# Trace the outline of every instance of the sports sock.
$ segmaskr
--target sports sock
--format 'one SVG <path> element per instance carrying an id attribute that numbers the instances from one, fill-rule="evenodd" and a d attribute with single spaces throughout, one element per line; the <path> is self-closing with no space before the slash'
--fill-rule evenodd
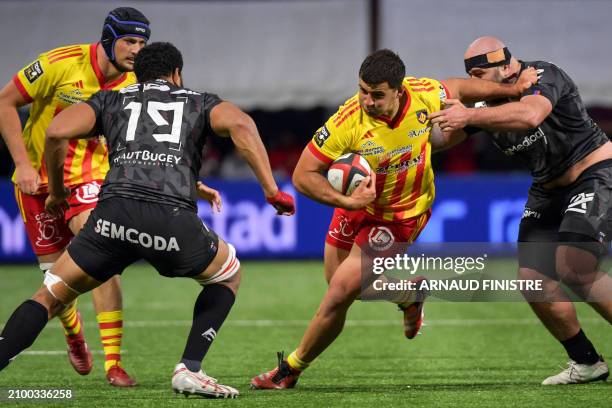
<path id="1" fill-rule="evenodd" d="M 581 329 L 575 336 L 560 342 L 566 350 L 569 357 L 573 360 L 580 364 L 585 364 L 592 365 L 599 361 L 600 357 L 593 345 Z"/>
<path id="2" fill-rule="evenodd" d="M 78 313 L 76 305 L 78 301 L 75 299 L 72 303 L 63 310 L 58 316 L 63 326 L 64 330 L 64 334 L 67 336 L 75 336 L 80 334 L 82 330 L 81 324 L 80 324 L 77 313 Z"/>
<path id="3" fill-rule="evenodd" d="M 192 327 L 189 334 L 181 362 L 192 372 L 198 372 L 201 368 L 201 363 L 205 356 L 209 348 L 230 311 L 235 300 L 235 295 L 227 286 L 220 284 L 212 284 L 203 288 L 196 301 L 194 307 Z"/>
<path id="4" fill-rule="evenodd" d="M 100 335 L 105 356 L 105 361 L 104 366 L 105 372 L 108 372 L 110 368 L 116 365 L 122 367 L 121 358 L 121 344 L 123 331 L 122 327 L 123 321 L 121 309 L 116 311 L 102 312 L 97 314 L 96 317 L 99 325 Z"/>
<path id="5" fill-rule="evenodd" d="M 288 356 L 287 361 L 290 367 L 296 370 L 300 371 L 304 371 L 310 364 L 309 362 L 305 362 L 298 358 L 297 355 L 297 349 L 294 351 Z"/>
<path id="6" fill-rule="evenodd" d="M 46 308 L 42 304 L 30 299 L 22 303 L 13 313 L 7 322 L 0 334 L 0 370 L 4 369 L 12 359 L 24 350 L 31 346 L 42 330 L 45 326 L 48 320 L 48 313 Z"/>

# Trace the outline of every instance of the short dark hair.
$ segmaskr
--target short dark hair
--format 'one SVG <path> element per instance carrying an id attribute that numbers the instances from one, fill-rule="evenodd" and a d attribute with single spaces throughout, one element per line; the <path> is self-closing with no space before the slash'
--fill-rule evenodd
<path id="1" fill-rule="evenodd" d="M 146 46 L 139 51 L 135 59 L 134 67 L 134 71 L 140 83 L 154 80 L 163 77 L 168 77 L 172 75 L 174 71 L 178 68 L 180 73 L 183 67 L 183 61 L 181 53 L 173 44 L 166 42 L 155 42 Z"/>
<path id="2" fill-rule="evenodd" d="M 387 82 L 392 89 L 401 89 L 403 80 L 405 76 L 405 66 L 399 55 L 388 49 L 382 49 L 374 52 L 365 58 L 359 70 L 359 76 L 367 85 L 378 85 Z"/>

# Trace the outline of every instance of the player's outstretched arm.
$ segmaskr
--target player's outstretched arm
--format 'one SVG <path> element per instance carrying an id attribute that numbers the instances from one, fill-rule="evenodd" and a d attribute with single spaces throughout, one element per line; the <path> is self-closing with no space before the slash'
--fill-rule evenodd
<path id="1" fill-rule="evenodd" d="M 346 196 L 335 190 L 331 185 L 323 174 L 327 171 L 329 165 L 318 159 L 307 147 L 303 151 L 294 171 L 292 180 L 294 185 L 298 191 L 312 199 L 321 203 L 335 207 L 353 210 L 359 209 L 364 207 L 376 198 L 375 180 L 374 176 L 369 176 L 365 178 L 350 196 Z"/>
<path id="2" fill-rule="evenodd" d="M 64 185 L 63 169 L 68 147 L 68 140 L 78 138 L 88 137 L 95 127 L 96 121 L 96 116 L 94 111 L 87 103 L 80 103 L 71 106 L 60 113 L 55 117 L 47 129 L 46 133 L 45 148 L 45 161 L 49 179 L 48 184 L 49 196 L 46 201 L 46 209 L 52 213 L 58 214 L 65 204 L 68 192 Z"/>
<path id="3" fill-rule="evenodd" d="M 21 124 L 17 110 L 18 107 L 26 105 L 27 102 L 18 90 L 16 85 L 11 80 L 0 92 L 0 131 L 10 153 L 16 168 L 16 183 L 18 187 L 23 193 L 30 194 L 34 194 L 38 189 L 40 181 L 38 171 L 32 166 L 23 139 Z"/>
<path id="4" fill-rule="evenodd" d="M 221 136 L 230 136 L 238 152 L 248 163 L 261 185 L 267 201 L 277 209 L 278 214 L 292 215 L 295 211 L 293 197 L 279 190 L 272 173 L 267 153 L 261 139 L 253 119 L 233 104 L 228 102 L 222 102 L 210 110 L 211 126 L 214 132 Z"/>
<path id="5" fill-rule="evenodd" d="M 492 130 L 526 130 L 538 127 L 552 111 L 552 104 L 546 97 L 539 95 L 527 95 L 517 102 L 512 102 L 493 107 L 483 108 L 467 108 L 457 100 L 446 100 L 447 109 L 430 114 L 431 124 L 438 124 L 444 132 L 457 130 L 469 125 Z"/>
<path id="6" fill-rule="evenodd" d="M 448 88 L 452 98 L 460 100 L 465 103 L 473 103 L 491 99 L 504 98 L 517 98 L 521 97 L 524 91 L 528 89 L 538 81 L 536 68 L 530 67 L 523 70 L 517 81 L 513 84 L 500 83 L 476 78 L 451 78 L 443 81 L 444 85 Z"/>

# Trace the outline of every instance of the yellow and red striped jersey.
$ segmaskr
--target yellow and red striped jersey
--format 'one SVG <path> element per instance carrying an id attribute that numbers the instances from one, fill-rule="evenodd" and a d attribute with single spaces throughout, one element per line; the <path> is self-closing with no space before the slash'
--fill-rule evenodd
<path id="1" fill-rule="evenodd" d="M 431 127 L 429 120 L 429 114 L 441 109 L 441 99 L 451 97 L 445 85 L 435 79 L 407 77 L 403 82 L 406 98 L 395 118 L 375 117 L 370 116 L 363 111 L 359 103 L 358 94 L 347 100 L 331 118 L 317 132 L 307 147 L 321 161 L 330 163 L 341 155 L 351 152 L 360 154 L 365 158 L 376 173 L 377 199 L 365 208 L 369 214 L 386 221 L 402 220 L 420 215 L 430 208 L 435 197 L 434 177 L 430 159 L 431 149 L 429 142 Z"/>
<path id="2" fill-rule="evenodd" d="M 115 81 L 107 83 L 98 65 L 96 50 L 97 44 L 82 44 L 62 47 L 41 54 L 37 59 L 14 75 L 13 81 L 26 101 L 31 103 L 30 115 L 23 132 L 24 142 L 32 165 L 39 171 L 41 182 L 39 193 L 46 192 L 48 180 L 44 160 L 45 132 L 54 116 L 70 105 L 86 100 L 101 89 L 119 89 L 136 82 L 135 74 L 127 72 Z M 64 166 L 64 180 L 66 185 L 71 186 L 97 179 L 103 179 L 109 168 L 106 144 L 99 138 L 71 140 Z"/>

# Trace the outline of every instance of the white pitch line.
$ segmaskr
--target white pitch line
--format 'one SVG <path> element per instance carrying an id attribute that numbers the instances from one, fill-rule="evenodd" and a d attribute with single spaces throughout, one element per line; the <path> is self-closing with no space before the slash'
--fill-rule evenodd
<path id="1" fill-rule="evenodd" d="M 66 355 L 67 350 L 27 350 L 19 354 L 19 356 L 25 355 L 36 356 L 41 356 Z M 104 354 L 103 350 L 89 350 L 94 354 L 102 355 Z M 122 349 L 120 353 L 124 354 L 128 353 L 128 350 Z"/>
<path id="2" fill-rule="evenodd" d="M 540 321 L 533 318 L 503 318 L 499 319 L 425 319 L 425 323 L 429 326 L 440 327 L 509 326 L 524 326 L 541 324 Z M 309 324 L 310 320 L 278 320 L 251 319 L 247 320 L 229 320 L 223 326 L 246 327 L 303 327 Z M 130 328 L 163 327 L 191 327 L 193 321 L 189 320 L 126 320 L 123 327 Z M 398 314 L 398 319 L 390 320 L 347 320 L 345 325 L 349 327 L 370 327 L 395 326 L 401 323 L 401 319 Z M 608 323 L 602 319 L 596 318 L 584 318 L 580 319 L 583 323 L 608 325 Z M 98 328 L 97 324 L 93 322 L 87 322 L 83 325 L 87 328 Z M 47 328 L 56 329 L 63 328 L 58 324 L 50 324 Z"/>

